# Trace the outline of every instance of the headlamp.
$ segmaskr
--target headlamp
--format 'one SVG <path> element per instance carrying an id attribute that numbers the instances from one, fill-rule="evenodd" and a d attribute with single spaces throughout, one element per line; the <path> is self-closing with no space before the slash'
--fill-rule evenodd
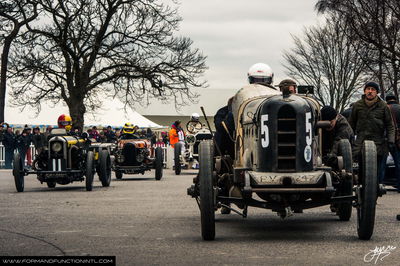
<path id="1" fill-rule="evenodd" d="M 51 147 L 52 151 L 56 152 L 60 152 L 62 149 L 62 144 L 59 142 L 55 142 L 53 143 L 52 143 Z"/>

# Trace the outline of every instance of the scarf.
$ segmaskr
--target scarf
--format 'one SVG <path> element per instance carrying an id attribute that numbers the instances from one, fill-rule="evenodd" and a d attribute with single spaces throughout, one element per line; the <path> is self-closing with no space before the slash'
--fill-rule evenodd
<path id="1" fill-rule="evenodd" d="M 364 103 L 365 101 L 365 103 L 369 108 L 375 104 L 378 100 L 378 96 L 377 95 L 374 99 L 370 100 L 369 100 L 365 97 Z"/>

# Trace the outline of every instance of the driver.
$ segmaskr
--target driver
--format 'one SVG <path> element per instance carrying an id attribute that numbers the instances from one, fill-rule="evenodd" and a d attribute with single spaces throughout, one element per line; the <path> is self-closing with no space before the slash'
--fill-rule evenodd
<path id="1" fill-rule="evenodd" d="M 122 129 L 121 134 L 119 138 L 122 139 L 133 139 L 138 138 L 135 135 L 135 130 L 134 126 L 130 123 L 125 123 L 125 124 Z"/>
<path id="2" fill-rule="evenodd" d="M 70 131 L 72 128 L 72 118 L 68 115 L 63 114 L 61 115 L 60 115 L 57 122 L 58 126 L 58 128 L 65 128 L 67 132 L 71 132 Z"/>
<path id="3" fill-rule="evenodd" d="M 200 116 L 198 113 L 193 113 L 190 118 L 190 121 L 187 122 L 186 127 L 189 133 L 195 133 L 196 129 L 201 129 L 202 126 L 200 120 L 199 122 Z"/>
<path id="4" fill-rule="evenodd" d="M 240 106 L 246 101 L 252 98 L 255 98 L 263 96 L 276 95 L 281 95 L 281 92 L 271 85 L 273 81 L 273 77 L 274 75 L 271 68 L 267 64 L 261 63 L 257 63 L 250 67 L 247 74 L 248 78 L 249 84 L 240 89 L 233 98 L 232 103 L 232 111 L 234 119 L 235 128 L 237 128 L 238 119 Z"/>

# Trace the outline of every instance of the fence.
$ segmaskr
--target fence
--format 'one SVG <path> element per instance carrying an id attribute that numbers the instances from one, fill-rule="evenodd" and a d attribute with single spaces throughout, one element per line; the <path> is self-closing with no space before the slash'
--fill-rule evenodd
<path id="1" fill-rule="evenodd" d="M 0 168 L 4 168 L 5 164 L 5 150 L 4 145 L 0 144 Z M 36 152 L 36 150 L 34 146 L 35 145 L 30 145 L 30 148 L 32 156 L 32 161 L 34 158 L 34 156 Z M 13 151 L 15 152 L 18 150 L 16 149 Z M 27 161 L 25 158 L 25 163 L 27 163 Z"/>
<path id="2" fill-rule="evenodd" d="M 173 152 L 171 157 L 171 147 L 168 147 L 168 145 L 162 144 L 157 144 L 152 147 L 161 147 L 163 150 L 163 156 L 164 154 L 163 163 L 165 168 L 169 168 L 173 166 L 171 165 L 173 164 L 169 163 L 168 158 L 171 158 L 173 159 Z M 5 150 L 4 145 L 0 144 L 0 168 L 4 168 L 5 164 Z M 30 145 L 30 148 L 32 156 L 32 160 L 33 160 L 36 153 L 36 149 L 35 149 L 34 145 Z M 27 163 L 27 160 L 25 160 L 25 163 Z"/>

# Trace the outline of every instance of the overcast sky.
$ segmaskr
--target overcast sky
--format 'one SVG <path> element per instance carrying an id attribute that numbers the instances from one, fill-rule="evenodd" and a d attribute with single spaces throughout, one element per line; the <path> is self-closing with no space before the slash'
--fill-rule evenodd
<path id="1" fill-rule="evenodd" d="M 229 97 L 247 81 L 247 70 L 253 63 L 264 62 L 271 66 L 275 74 L 274 85 L 287 76 L 284 72 L 282 53 L 285 49 L 290 49 L 293 45 L 291 34 L 297 35 L 301 34 L 304 27 L 316 24 L 318 19 L 314 7 L 316 0 L 181 0 L 179 12 L 183 19 L 179 34 L 190 37 L 194 42 L 194 46 L 198 48 L 208 57 L 207 64 L 209 68 L 205 74 L 205 78 L 210 86 L 204 90 L 199 104 L 181 109 L 178 113 L 187 114 L 200 111 L 198 107 L 202 105 L 209 106 L 209 112 L 215 112 L 217 107 L 224 105 Z M 156 102 L 147 108 L 135 107 L 140 114 L 176 114 L 173 105 L 163 106 Z M 15 109 L 7 108 L 6 113 L 6 119 L 10 121 L 15 120 L 20 121 L 25 118 L 36 119 L 32 112 L 19 113 Z M 44 106 L 44 110 L 37 119 L 42 120 L 46 117 L 51 116 L 57 117 L 60 112 L 67 112 L 66 108 L 60 106 L 54 110 Z M 106 108 L 99 114 L 109 117 L 120 115 L 122 111 L 117 111 L 107 103 Z M 215 97 L 216 90 L 211 95 L 209 91 L 217 89 L 219 97 Z"/>
<path id="2" fill-rule="evenodd" d="M 246 80 L 247 71 L 252 64 L 259 62 L 264 62 L 271 66 L 275 74 L 275 82 L 285 77 L 282 56 L 283 50 L 292 47 L 291 34 L 299 35 L 305 26 L 316 25 L 317 17 L 314 7 L 316 0 L 250 0 L 246 1 L 240 0 L 181 0 L 180 13 L 184 19 L 181 25 L 181 33 L 192 38 L 195 46 L 201 49 L 208 58 L 207 62 L 209 67 L 205 77 L 209 82 L 210 88 L 233 88 L 240 87 Z"/>

